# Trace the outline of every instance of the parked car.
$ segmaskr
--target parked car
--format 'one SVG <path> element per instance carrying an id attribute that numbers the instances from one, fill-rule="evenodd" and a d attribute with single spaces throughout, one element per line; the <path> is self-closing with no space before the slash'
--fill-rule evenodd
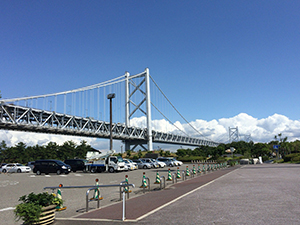
<path id="1" fill-rule="evenodd" d="M 134 170 L 138 169 L 138 166 L 136 162 L 134 162 L 130 159 L 128 159 L 133 165 Z"/>
<path id="2" fill-rule="evenodd" d="M 138 159 L 133 159 L 133 162 L 137 163 L 139 169 L 149 169 L 153 166 L 149 163 L 143 162 L 142 160 Z"/>
<path id="3" fill-rule="evenodd" d="M 2 163 L 1 165 L 0 163 L 0 168 L 2 168 L 2 166 L 6 165 L 6 163 Z"/>
<path id="4" fill-rule="evenodd" d="M 127 166 L 129 170 L 133 170 L 137 168 L 134 168 L 137 166 L 135 165 L 134 164 L 131 160 L 127 159 L 123 159 L 123 161 L 124 161 L 126 166 Z"/>
<path id="5" fill-rule="evenodd" d="M 30 172 L 31 170 L 31 168 L 18 163 L 9 163 L 1 167 L 1 172 L 5 173 L 7 172 L 11 173 L 15 172 L 19 173 L 24 172 Z"/>
<path id="6" fill-rule="evenodd" d="M 39 175 L 42 173 L 48 174 L 51 173 L 55 173 L 59 175 L 59 174 L 63 173 L 68 174 L 71 170 L 71 166 L 66 164 L 63 162 L 59 160 L 50 160 L 44 159 L 46 160 L 39 160 L 35 161 L 33 172 Z"/>
<path id="7" fill-rule="evenodd" d="M 30 161 L 32 162 L 29 162 L 25 165 L 28 166 L 31 168 L 32 171 L 34 166 L 35 161 Z"/>
<path id="8" fill-rule="evenodd" d="M 176 165 L 175 164 L 170 158 L 160 157 L 158 158 L 157 159 L 157 160 L 165 163 L 168 167 L 172 167 Z"/>
<path id="9" fill-rule="evenodd" d="M 67 159 L 63 162 L 66 164 L 71 166 L 71 171 L 75 172 L 77 171 L 81 171 L 86 172 L 86 166 L 87 160 L 83 159 Z"/>
<path id="10" fill-rule="evenodd" d="M 148 158 L 141 158 L 139 159 L 143 161 L 143 162 L 151 164 L 152 168 L 158 168 L 159 166 L 159 164 L 154 161 L 153 163 L 152 159 Z"/>
<path id="11" fill-rule="evenodd" d="M 170 158 L 174 163 L 176 166 L 180 166 L 184 163 L 182 161 L 178 161 L 178 160 L 174 158 Z"/>
<path id="12" fill-rule="evenodd" d="M 166 165 L 166 163 L 158 160 L 156 158 L 155 162 L 156 160 L 156 163 L 158 163 L 160 168 L 164 168 Z M 153 160 L 154 160 L 154 159 L 153 158 Z"/>

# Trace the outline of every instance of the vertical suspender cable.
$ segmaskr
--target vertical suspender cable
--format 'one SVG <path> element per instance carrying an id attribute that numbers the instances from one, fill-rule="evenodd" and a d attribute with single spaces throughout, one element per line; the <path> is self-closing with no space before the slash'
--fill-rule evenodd
<path id="1" fill-rule="evenodd" d="M 66 94 L 64 94 L 64 114 L 66 114 Z"/>
<path id="2" fill-rule="evenodd" d="M 100 120 L 100 115 L 99 117 L 100 113 L 100 91 L 98 86 L 97 91 L 97 101 L 96 99 L 97 103 L 97 120 Z"/>

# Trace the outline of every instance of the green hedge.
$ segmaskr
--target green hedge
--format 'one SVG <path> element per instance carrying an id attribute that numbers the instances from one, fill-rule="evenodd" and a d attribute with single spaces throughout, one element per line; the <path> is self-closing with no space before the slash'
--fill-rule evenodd
<path id="1" fill-rule="evenodd" d="M 189 162 L 197 160 L 202 161 L 207 160 L 203 157 L 199 156 L 186 156 L 182 157 L 177 157 L 177 160 L 184 162 Z"/>
<path id="2" fill-rule="evenodd" d="M 283 159 L 284 159 L 284 162 L 300 162 L 300 153 L 292 153 L 294 154 L 285 155 Z"/>

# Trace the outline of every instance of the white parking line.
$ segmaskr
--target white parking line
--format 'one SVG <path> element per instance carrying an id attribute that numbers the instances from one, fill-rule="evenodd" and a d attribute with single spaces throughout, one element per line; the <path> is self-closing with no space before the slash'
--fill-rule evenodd
<path id="1" fill-rule="evenodd" d="M 0 209 L 0 212 L 4 211 L 13 210 L 16 208 L 14 207 L 10 207 L 6 208 Z"/>

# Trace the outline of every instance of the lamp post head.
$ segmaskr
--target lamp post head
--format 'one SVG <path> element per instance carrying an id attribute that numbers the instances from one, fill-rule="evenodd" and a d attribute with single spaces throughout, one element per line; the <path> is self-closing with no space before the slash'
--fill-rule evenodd
<path id="1" fill-rule="evenodd" d="M 111 99 L 115 98 L 115 93 L 112 93 L 107 95 L 107 99 Z"/>

